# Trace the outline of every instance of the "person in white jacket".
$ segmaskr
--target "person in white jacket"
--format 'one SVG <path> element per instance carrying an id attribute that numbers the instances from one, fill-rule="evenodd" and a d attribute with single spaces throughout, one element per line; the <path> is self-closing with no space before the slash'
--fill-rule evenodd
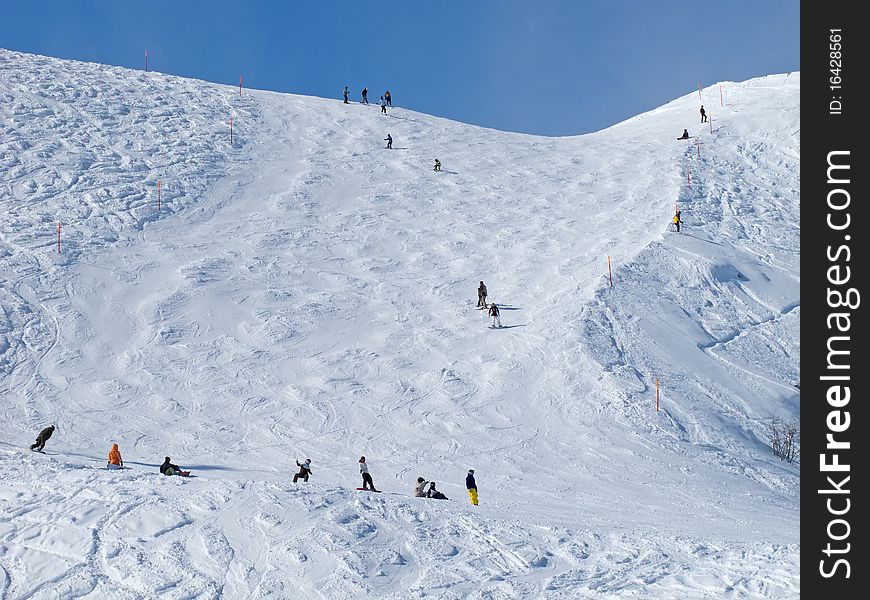
<path id="1" fill-rule="evenodd" d="M 429 482 L 421 477 L 417 477 L 417 483 L 414 489 L 414 497 L 426 497 L 426 488 Z"/>
<path id="2" fill-rule="evenodd" d="M 363 485 L 362 489 L 366 490 L 367 489 L 377 492 L 378 490 L 375 489 L 372 478 L 369 472 L 368 467 L 365 456 L 362 456 L 359 460 L 359 465 L 361 476 L 362 474 Z"/>

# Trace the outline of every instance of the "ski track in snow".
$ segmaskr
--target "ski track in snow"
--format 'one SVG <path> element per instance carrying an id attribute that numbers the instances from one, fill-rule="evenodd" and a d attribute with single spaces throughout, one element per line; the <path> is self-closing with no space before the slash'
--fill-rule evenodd
<path id="1" fill-rule="evenodd" d="M 239 97 L 230 86 L 0 50 L 0 268 L 0 362 L 4 441 L 0 445 L 0 595 L 12 598 L 367 598 L 790 598 L 799 596 L 799 468 L 772 457 L 764 437 L 766 419 L 799 415 L 799 132 L 799 73 L 728 84 L 728 105 L 696 131 L 702 151 L 671 140 L 698 112 L 694 93 L 594 135 L 551 139 L 493 131 L 395 108 L 383 117 L 376 107 L 254 90 Z M 502 309 L 503 330 L 489 330 L 485 312 L 473 308 L 480 278 Z M 408 497 L 417 475 L 437 480 L 451 502 Z M 367 455 L 380 494 L 357 493 L 356 457 Z M 21 449 L 50 421 L 60 426 L 42 456 Z M 196 476 L 185 480 L 153 475 L 166 453 Z M 461 478 L 473 466 L 481 488 L 481 507 L 469 507 Z M 130 468 L 114 473 L 101 469 L 111 442 L 118 442 Z M 313 481 L 295 486 L 288 478 L 303 457 L 313 458 Z M 664 231 L 677 201 L 686 225 L 680 234 Z M 655 378 L 663 382 L 663 410 L 655 414 Z M 613 258 L 615 288 L 607 287 L 607 255 Z M 56 251 L 56 223 L 62 222 L 61 254 Z M 718 88 L 703 90 L 707 107 Z M 446 172 L 430 170 L 437 156 Z M 388 131 L 395 149 L 382 149 Z"/>

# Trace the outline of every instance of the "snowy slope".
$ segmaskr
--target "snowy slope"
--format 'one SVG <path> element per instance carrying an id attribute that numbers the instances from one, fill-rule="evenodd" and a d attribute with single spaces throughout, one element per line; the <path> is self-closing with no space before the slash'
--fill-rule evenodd
<path id="1" fill-rule="evenodd" d="M 395 108 L 384 117 L 375 106 L 233 88 L 156 74 L 0 51 L 0 306 L 0 362 L 3 424 L 0 448 L 0 593 L 13 598 L 260 598 L 798 597 L 799 466 L 780 463 L 765 444 L 766 419 L 799 414 L 799 73 L 725 85 L 726 107 L 718 108 L 719 86 L 702 90 L 714 127 L 697 124 L 697 92 L 593 135 L 552 139 L 493 131 Z M 481 278 L 502 310 L 503 329 L 494 331 L 474 305 Z M 417 475 L 436 480 L 451 502 L 410 498 Z M 355 491 L 359 455 L 367 455 L 380 496 Z M 166 454 L 197 475 L 188 481 L 154 475 Z M 60 426 L 42 456 L 25 450 L 37 431 L 51 422 Z M 130 469 L 112 474 L 101 469 L 111 443 L 118 442 Z M 463 486 L 465 470 L 475 468 L 482 505 L 470 507 Z M 313 459 L 312 481 L 294 486 L 295 459 Z M 666 231 L 676 201 L 687 225 L 679 235 Z M 702 148 L 673 140 L 687 126 Z M 654 379 L 662 381 L 662 411 L 655 412 Z M 607 255 L 614 265 L 614 288 L 608 286 Z M 430 169 L 437 156 L 446 172 Z M 387 132 L 395 149 L 382 149 Z"/>

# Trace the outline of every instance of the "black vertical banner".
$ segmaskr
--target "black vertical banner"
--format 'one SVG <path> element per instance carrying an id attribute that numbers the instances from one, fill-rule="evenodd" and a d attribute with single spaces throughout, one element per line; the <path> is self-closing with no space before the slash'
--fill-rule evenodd
<path id="1" fill-rule="evenodd" d="M 868 354 L 861 349 L 867 343 L 866 308 L 867 249 L 870 245 L 866 179 L 870 176 L 863 125 L 866 103 L 863 84 L 870 65 L 866 58 L 870 24 L 858 14 L 861 3 L 804 2 L 801 11 L 801 124 L 803 149 L 801 159 L 801 273 L 802 281 L 801 346 L 801 500 L 801 597 L 841 599 L 865 598 L 870 591 L 870 566 L 867 549 L 870 539 L 866 526 L 868 506 L 868 439 L 870 432 L 865 406 L 868 399 Z"/>

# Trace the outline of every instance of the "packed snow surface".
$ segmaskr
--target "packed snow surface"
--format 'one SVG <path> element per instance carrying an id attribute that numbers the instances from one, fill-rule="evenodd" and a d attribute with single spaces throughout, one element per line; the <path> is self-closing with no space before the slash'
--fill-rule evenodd
<path id="1" fill-rule="evenodd" d="M 249 90 L 181 78 L 0 50 L 0 596 L 11 598 L 796 598 L 799 594 L 799 466 L 773 457 L 767 433 L 772 417 L 787 421 L 799 415 L 799 73 L 712 85 L 600 132 L 576 137 L 547 138 L 488 130 L 406 110 Z M 501 311 L 502 329 L 490 329 L 486 312 L 475 307 L 481 279 Z M 449 501 L 411 497 L 417 476 L 436 481 Z M 366 455 L 379 494 L 359 491 L 359 456 Z M 58 425 L 43 455 L 27 450 L 39 429 Z M 157 474 L 166 455 L 195 476 L 185 479 Z M 463 484 L 467 469 L 475 469 L 481 505 L 471 506 Z M 106 454 L 118 442 L 128 469 L 106 471 Z M 303 458 L 312 458 L 312 479 L 294 485 L 292 477 Z M 669 224 L 677 204 L 685 223 L 679 234 Z M 702 102 L 713 122 L 699 123 Z"/>

